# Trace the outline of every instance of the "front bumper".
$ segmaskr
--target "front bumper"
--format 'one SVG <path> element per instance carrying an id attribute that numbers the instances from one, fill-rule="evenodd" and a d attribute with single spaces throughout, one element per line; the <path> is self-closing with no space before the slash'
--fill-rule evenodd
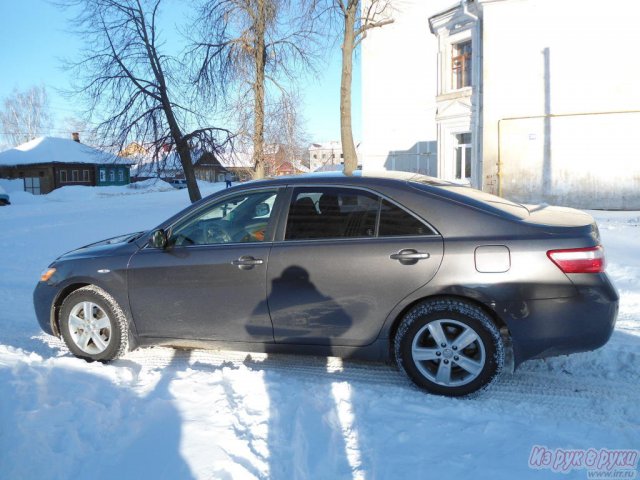
<path id="1" fill-rule="evenodd" d="M 35 311 L 38 322 L 42 330 L 46 333 L 52 335 L 58 335 L 58 332 L 54 330 L 52 326 L 53 321 L 53 306 L 58 292 L 58 288 L 41 281 L 36 286 L 33 293 L 33 298 Z"/>

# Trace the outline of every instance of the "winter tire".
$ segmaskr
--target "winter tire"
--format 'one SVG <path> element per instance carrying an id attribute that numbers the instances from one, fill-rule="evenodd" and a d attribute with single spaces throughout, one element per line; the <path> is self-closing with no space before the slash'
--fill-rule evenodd
<path id="1" fill-rule="evenodd" d="M 462 396 L 470 394 L 488 386 L 501 371 L 504 361 L 504 346 L 498 329 L 488 314 L 475 305 L 461 300 L 444 298 L 422 302 L 410 310 L 403 318 L 395 336 L 393 345 L 395 358 L 398 365 L 416 385 L 432 393 L 449 396 Z"/>
<path id="2" fill-rule="evenodd" d="M 65 342 L 70 351 L 76 356 L 87 360 L 106 361 L 112 360 L 121 356 L 128 350 L 128 328 L 126 318 L 122 310 L 113 297 L 103 290 L 95 286 L 87 286 L 74 291 L 66 298 L 62 304 L 59 317 L 60 331 Z"/>

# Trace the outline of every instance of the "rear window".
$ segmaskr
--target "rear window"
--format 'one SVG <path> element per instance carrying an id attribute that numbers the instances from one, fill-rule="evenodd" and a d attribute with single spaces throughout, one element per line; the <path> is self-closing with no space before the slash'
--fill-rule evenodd
<path id="1" fill-rule="evenodd" d="M 524 206 L 501 197 L 494 195 L 469 187 L 451 184 L 445 185 L 438 185 L 436 190 L 444 193 L 453 200 L 457 200 L 487 211 L 494 211 L 494 213 L 505 213 L 519 219 L 525 219 L 529 217 L 529 210 Z M 412 179 L 409 183 L 418 188 L 425 188 L 427 186 L 434 186 L 433 183 L 420 182 Z"/>
<path id="2" fill-rule="evenodd" d="M 427 235 L 434 233 L 416 218 L 404 210 L 392 204 L 386 200 L 382 200 L 381 204 L 380 213 L 379 236 L 396 236 L 419 235 Z"/>
<path id="3" fill-rule="evenodd" d="M 297 187 L 292 197 L 286 227 L 285 240 L 344 238 L 356 238 L 422 235 L 434 235 L 433 230 L 404 209 L 371 192 L 358 189 L 330 186 L 332 187 Z"/>

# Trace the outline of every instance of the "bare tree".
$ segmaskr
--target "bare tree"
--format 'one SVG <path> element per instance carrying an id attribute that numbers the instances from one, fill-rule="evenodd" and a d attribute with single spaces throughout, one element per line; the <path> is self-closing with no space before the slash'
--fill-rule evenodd
<path id="1" fill-rule="evenodd" d="M 203 109 L 212 110 L 213 104 L 204 105 L 196 100 L 194 88 L 183 73 L 189 69 L 185 61 L 164 52 L 158 25 L 158 14 L 161 0 L 64 0 L 66 6 L 76 7 L 81 12 L 74 22 L 88 45 L 80 60 L 71 65 L 79 82 L 75 92 L 83 94 L 88 101 L 88 116 L 97 120 L 96 130 L 105 143 L 103 147 L 119 151 L 132 141 L 153 147 L 156 153 L 168 150 L 177 151 L 187 182 L 191 202 L 201 199 L 192 162 L 191 149 L 205 148 L 215 153 L 221 150 L 232 136 L 228 129 L 209 125 Z"/>
<path id="2" fill-rule="evenodd" d="M 267 119 L 265 125 L 265 143 L 279 146 L 283 151 L 283 161 L 291 163 L 296 168 L 300 167 L 303 163 L 305 159 L 306 147 L 308 143 L 308 137 L 305 127 L 305 123 L 300 111 L 300 100 L 296 94 L 283 95 L 277 103 L 273 105 L 269 105 Z"/>
<path id="3" fill-rule="evenodd" d="M 42 86 L 33 86 L 24 91 L 15 90 L 4 101 L 3 108 L 0 112 L 0 130 L 3 134 L 5 142 L 13 146 L 29 141 L 37 137 L 48 133 L 51 127 L 51 119 L 46 88 Z"/>
<path id="4" fill-rule="evenodd" d="M 392 10 L 392 0 L 362 0 L 362 5 L 360 0 L 332 0 L 341 19 L 343 27 L 341 84 L 340 93 L 340 113 L 341 139 L 344 158 L 344 170 L 347 175 L 352 174 L 357 168 L 357 154 L 353 138 L 352 125 L 351 98 L 353 69 L 353 56 L 355 51 L 365 37 L 369 29 L 382 27 L 395 21 L 390 17 Z"/>
<path id="5" fill-rule="evenodd" d="M 194 39 L 193 52 L 201 56 L 195 79 L 202 88 L 212 85 L 222 76 L 236 86 L 236 99 L 240 130 L 247 132 L 250 128 L 253 157 L 254 178 L 262 178 L 265 173 L 264 159 L 265 121 L 267 113 L 267 96 L 287 97 L 286 83 L 294 81 L 301 71 L 312 67 L 314 58 L 313 47 L 316 34 L 312 27 L 314 18 L 312 12 L 316 2 L 281 0 L 205 0 L 201 7 L 197 22 L 199 38 Z M 251 109 L 247 108 L 246 99 L 251 99 Z"/>

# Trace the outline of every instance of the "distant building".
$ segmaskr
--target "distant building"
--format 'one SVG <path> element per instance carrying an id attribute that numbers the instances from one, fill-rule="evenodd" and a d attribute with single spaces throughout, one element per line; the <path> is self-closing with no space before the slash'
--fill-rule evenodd
<path id="1" fill-rule="evenodd" d="M 0 153 L 0 178 L 13 179 L 23 179 L 24 190 L 33 194 L 46 194 L 57 188 L 73 185 L 100 186 L 107 185 L 125 185 L 130 183 L 130 171 L 131 162 L 101 150 L 96 149 L 80 143 L 79 138 L 75 133 L 75 140 L 52 137 L 40 137 L 6 151 Z"/>
<path id="2" fill-rule="evenodd" d="M 309 167 L 311 171 L 316 171 L 329 166 L 338 166 L 343 164 L 344 160 L 341 142 L 337 141 L 329 141 L 331 142 L 319 143 L 312 143 L 308 149 L 309 157 Z"/>
<path id="3" fill-rule="evenodd" d="M 246 181 L 252 179 L 253 167 L 253 161 L 251 153 L 234 151 L 232 152 L 224 152 L 218 155 L 219 162 L 230 172 L 233 174 L 234 180 L 239 181 Z"/>
<path id="4" fill-rule="evenodd" d="M 308 170 L 302 165 L 302 161 L 299 157 L 297 149 L 283 144 L 266 144 L 264 147 L 264 154 L 265 176 L 274 176 L 293 175 L 307 172 Z"/>
<path id="5" fill-rule="evenodd" d="M 402 0 L 394 14 L 395 23 L 370 31 L 362 44 L 363 166 L 366 171 L 380 168 L 413 171 L 463 183 L 522 202 L 530 203 L 545 202 L 585 208 L 640 209 L 640 154 L 631 140 L 640 129 L 640 95 L 636 94 L 640 62 L 632 60 L 624 46 L 640 44 L 640 30 L 636 27 L 640 4 L 634 0 L 620 0 L 613 5 L 579 0 L 459 0 Z"/>
<path id="6" fill-rule="evenodd" d="M 225 173 L 231 172 L 235 181 L 244 181 L 252 178 L 253 170 L 253 157 L 251 152 L 237 151 L 224 152 L 216 154 L 194 148 L 191 153 L 196 179 L 212 182 L 224 182 Z M 120 155 L 129 154 L 138 160 L 137 164 L 132 168 L 132 177 L 134 181 L 145 180 L 149 178 L 160 178 L 164 180 L 183 179 L 184 175 L 183 168 L 179 156 L 175 150 L 162 150 L 156 154 L 149 150 L 141 149 L 138 144 L 130 144 Z M 265 176 L 277 176 L 303 173 L 309 171 L 296 159 L 294 154 L 288 154 L 286 146 L 279 144 L 265 144 L 264 149 Z"/>
<path id="7" fill-rule="evenodd" d="M 160 153 L 156 159 L 153 155 L 147 155 L 142 157 L 138 156 L 139 162 L 132 169 L 132 176 L 135 181 L 145 180 L 151 178 L 159 178 L 168 181 L 176 179 L 184 179 L 184 174 L 182 164 L 179 156 L 175 150 L 168 153 Z M 209 152 L 200 150 L 192 150 L 191 157 L 194 168 L 196 179 L 212 182 L 223 182 L 225 174 L 229 171 L 221 161 L 213 154 Z"/>

